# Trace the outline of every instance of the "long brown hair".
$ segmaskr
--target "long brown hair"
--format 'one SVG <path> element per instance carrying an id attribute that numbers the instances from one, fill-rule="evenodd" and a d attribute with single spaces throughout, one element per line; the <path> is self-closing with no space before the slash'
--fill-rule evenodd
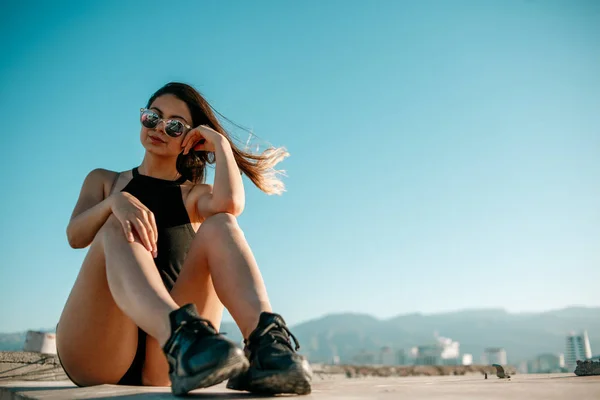
<path id="1" fill-rule="evenodd" d="M 193 128 L 202 125 L 206 125 L 220 133 L 230 142 L 232 151 L 238 167 L 259 189 L 268 194 L 281 194 L 285 189 L 284 184 L 279 178 L 283 171 L 273 169 L 275 165 L 289 155 L 285 148 L 278 148 L 270 147 L 259 154 L 240 149 L 232 140 L 215 115 L 216 111 L 196 89 L 187 84 L 176 82 L 171 82 L 162 87 L 150 97 L 147 105 L 148 109 L 157 97 L 168 94 L 175 96 L 187 104 L 191 114 Z M 215 155 L 211 152 L 196 152 L 192 150 L 187 155 L 179 154 L 176 164 L 176 168 L 181 175 L 193 183 L 204 183 L 206 176 L 206 165 L 215 163 Z"/>

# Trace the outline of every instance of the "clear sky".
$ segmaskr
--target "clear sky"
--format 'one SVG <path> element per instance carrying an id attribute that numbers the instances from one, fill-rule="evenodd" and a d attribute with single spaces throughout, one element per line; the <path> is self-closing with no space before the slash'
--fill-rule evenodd
<path id="1" fill-rule="evenodd" d="M 274 307 L 292 324 L 333 312 L 364 312 L 383 318 L 410 312 L 428 313 L 466 308 L 503 307 L 513 311 L 547 310 L 573 305 L 600 306 L 600 1 L 382 1 L 125 1 L 4 1 L 0 7 L 0 109 L 2 113 L 1 155 L 0 332 L 54 327 L 87 250 L 70 250 L 64 232 L 86 173 L 97 167 L 123 171 L 139 165 L 144 152 L 139 140 L 139 110 L 155 90 L 172 79 L 190 83 L 202 91 L 217 110 L 274 145 L 287 147 L 292 156 L 284 162 L 287 191 L 282 197 L 263 195 L 246 180 L 247 204 L 240 222 L 260 264 Z"/>

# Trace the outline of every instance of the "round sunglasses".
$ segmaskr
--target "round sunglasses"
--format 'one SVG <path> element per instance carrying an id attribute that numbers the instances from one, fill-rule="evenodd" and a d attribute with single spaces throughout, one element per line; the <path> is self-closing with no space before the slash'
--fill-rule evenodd
<path id="1" fill-rule="evenodd" d="M 190 130 L 191 126 L 184 123 L 179 120 L 175 119 L 163 119 L 155 112 L 149 109 L 141 108 L 140 110 L 141 114 L 140 119 L 142 125 L 147 128 L 155 128 L 160 122 L 165 121 L 165 133 L 172 137 L 179 137 L 188 130 Z"/>

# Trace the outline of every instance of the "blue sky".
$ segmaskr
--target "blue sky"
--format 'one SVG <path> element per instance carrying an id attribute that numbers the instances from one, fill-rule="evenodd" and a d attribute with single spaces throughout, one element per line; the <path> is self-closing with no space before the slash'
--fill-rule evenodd
<path id="1" fill-rule="evenodd" d="M 410 312 L 428 313 L 467 308 L 502 307 L 515 312 L 553 309 L 573 305 L 599 306 L 600 267 L 600 3 L 592 1 L 234 1 L 159 1 L 41 2 L 4 0 L 0 14 L 0 105 L 3 129 L 0 136 L 3 226 L 0 247 L 0 332 L 54 327 L 86 252 L 69 248 L 64 231 L 86 173 L 97 167 L 123 171 L 139 165 L 144 152 L 139 142 L 138 110 L 159 86 L 174 79 L 195 85 L 221 113 L 277 146 L 286 146 L 292 155 L 281 165 L 287 172 L 287 192 L 281 197 L 263 195 L 246 180 L 247 204 L 240 222 L 259 262 L 275 309 L 292 324 L 333 312 L 364 312 L 383 318 Z"/>

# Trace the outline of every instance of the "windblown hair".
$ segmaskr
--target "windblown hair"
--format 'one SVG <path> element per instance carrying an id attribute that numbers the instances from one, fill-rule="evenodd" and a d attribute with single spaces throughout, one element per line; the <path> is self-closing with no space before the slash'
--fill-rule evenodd
<path id="1" fill-rule="evenodd" d="M 147 108 L 160 96 L 169 94 L 175 96 L 187 104 L 192 118 L 192 126 L 206 125 L 220 133 L 229 141 L 234 157 L 239 169 L 262 191 L 268 194 L 280 194 L 285 191 L 284 183 L 278 177 L 284 172 L 273 168 L 289 154 L 284 147 L 277 148 L 271 147 L 258 154 L 238 148 L 215 116 L 216 111 L 194 87 L 183 83 L 172 82 L 167 84 L 154 93 L 148 101 Z M 193 183 L 204 183 L 206 178 L 206 165 L 215 163 L 215 154 L 211 152 L 196 152 L 192 150 L 186 155 L 180 154 L 177 159 L 176 168 L 181 175 Z"/>

